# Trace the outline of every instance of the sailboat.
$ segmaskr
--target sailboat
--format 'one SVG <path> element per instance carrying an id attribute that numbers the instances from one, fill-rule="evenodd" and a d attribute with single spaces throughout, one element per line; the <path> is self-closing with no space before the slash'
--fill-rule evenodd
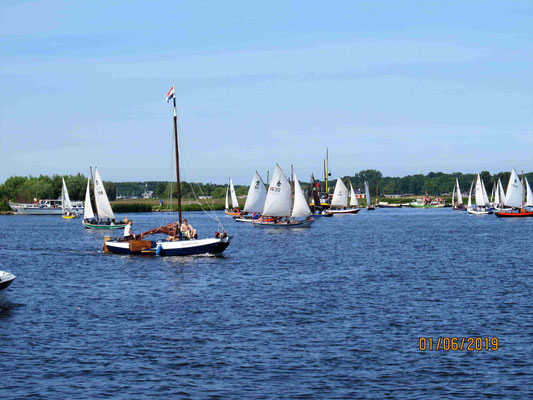
<path id="1" fill-rule="evenodd" d="M 494 210 L 499 211 L 511 211 L 512 209 L 513 208 L 504 207 L 504 205 L 503 204 L 506 196 L 501 181 L 501 179 L 498 179 L 498 181 L 496 185 L 495 193 L 493 202 L 493 206 Z"/>
<path id="2" fill-rule="evenodd" d="M 252 213 L 252 216 L 248 217 L 244 217 L 236 218 L 235 221 L 240 222 L 253 222 L 254 220 L 259 218 L 260 214 L 262 214 L 265 202 L 266 196 L 266 189 L 265 185 L 257 171 L 255 171 L 254 175 L 251 182 L 245 204 L 243 211 L 246 213 Z"/>
<path id="3" fill-rule="evenodd" d="M 78 217 L 77 213 L 73 211 L 72 203 L 71 202 L 69 197 L 68 192 L 64 178 L 62 176 L 62 197 L 61 195 L 62 203 L 62 213 L 64 214 L 61 216 L 65 219 L 72 219 Z"/>
<path id="4" fill-rule="evenodd" d="M 333 214 L 356 214 L 361 209 L 352 207 L 348 208 L 348 192 L 347 188 L 340 177 L 338 177 L 335 188 L 329 212 Z M 355 198 L 355 194 L 352 187 L 350 181 L 350 185 L 352 193 L 352 202 Z"/>
<path id="5" fill-rule="evenodd" d="M 371 198 L 368 184 L 366 180 L 364 181 L 365 189 L 365 193 L 367 204 L 366 208 L 370 211 L 371 210 L 375 210 L 375 205 L 374 207 L 371 203 Z"/>
<path id="6" fill-rule="evenodd" d="M 174 141 L 176 160 L 177 196 L 178 202 L 178 214 L 179 218 L 178 222 L 155 228 L 135 236 L 133 240 L 118 238 L 112 239 L 106 236 L 104 244 L 104 251 L 113 253 L 124 254 L 154 255 L 161 256 L 188 256 L 195 255 L 212 254 L 216 255 L 220 254 L 229 246 L 231 239 L 224 230 L 215 233 L 214 237 L 203 239 L 187 238 L 187 233 L 181 232 L 182 224 L 182 206 L 180 178 L 178 138 L 177 125 L 177 115 L 176 100 L 174 90 L 174 85 L 167 94 L 167 102 L 173 98 Z M 166 239 L 155 240 L 146 240 L 145 238 L 157 234 L 169 235 Z"/>
<path id="7" fill-rule="evenodd" d="M 89 229 L 103 229 L 107 230 L 124 228 L 127 223 L 117 223 L 108 198 L 105 189 L 104 185 L 97 168 L 95 168 L 93 182 L 96 211 L 96 220 L 92 207 L 90 197 L 90 177 L 88 180 L 85 202 L 84 217 L 82 224 Z M 91 167 L 91 177 L 93 176 Z"/>
<path id="8" fill-rule="evenodd" d="M 476 207 L 472 207 L 471 194 L 472 196 L 472 186 L 469 195 L 469 201 L 467 211 L 471 214 L 478 215 L 482 215 L 491 214 L 494 212 L 490 209 L 490 205 L 484 184 L 478 173 L 477 175 L 475 190 L 475 197 Z"/>
<path id="9" fill-rule="evenodd" d="M 277 164 L 269 186 L 266 198 L 262 218 L 254 222 L 254 227 L 286 228 L 309 227 L 313 220 L 309 218 L 311 212 L 295 173 L 293 171 L 294 193 L 294 204 L 291 204 L 291 185 Z M 295 220 L 300 217 L 306 217 L 306 220 Z M 285 217 L 284 221 L 280 220 Z"/>
<path id="10" fill-rule="evenodd" d="M 513 211 L 498 211 L 495 213 L 497 217 L 533 217 L 533 211 L 528 210 L 524 207 L 533 204 L 533 194 L 526 179 L 520 180 L 514 168 L 513 167 L 507 188 L 506 195 L 504 202 L 504 206 L 511 207 Z M 524 184 L 526 184 L 527 200 L 524 202 Z"/>
<path id="11" fill-rule="evenodd" d="M 229 179 L 229 186 L 227 187 L 225 203 L 225 212 L 227 215 L 234 216 L 239 216 L 243 213 L 239 210 L 239 206 L 238 201 L 231 177 Z M 229 203 L 229 196 L 231 192 L 231 199 L 232 207 L 230 210 Z"/>
<path id="12" fill-rule="evenodd" d="M 465 211 L 466 209 L 464 206 L 461 192 L 458 180 L 458 178 L 456 178 L 456 183 L 454 186 L 452 196 L 452 210 L 457 211 Z"/>

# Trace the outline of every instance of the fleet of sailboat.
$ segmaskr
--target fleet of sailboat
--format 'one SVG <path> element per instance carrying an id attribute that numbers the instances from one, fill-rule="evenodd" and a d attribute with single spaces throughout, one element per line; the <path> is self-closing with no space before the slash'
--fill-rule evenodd
<path id="1" fill-rule="evenodd" d="M 525 209 L 527 206 L 531 206 L 533 202 L 533 194 L 525 176 L 521 181 L 515 169 L 513 167 L 507 188 L 506 195 L 504 201 L 504 206 L 512 208 L 510 211 L 498 211 L 495 213 L 497 217 L 507 217 L 511 218 L 524 217 L 533 217 L 533 211 Z M 524 198 L 524 193 L 527 192 L 527 199 Z M 524 190 L 524 185 L 526 186 L 526 190 Z"/>

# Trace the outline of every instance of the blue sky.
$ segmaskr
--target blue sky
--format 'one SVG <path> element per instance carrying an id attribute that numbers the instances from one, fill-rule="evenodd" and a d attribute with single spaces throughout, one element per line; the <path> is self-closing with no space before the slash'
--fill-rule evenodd
<path id="1" fill-rule="evenodd" d="M 238 184 L 248 184 L 256 168 L 265 179 L 267 169 L 272 172 L 277 161 L 287 174 L 292 163 L 301 180 L 313 172 L 320 177 L 325 150 L 328 145 L 332 175 L 351 175 L 363 169 L 376 168 L 389 177 L 434 171 L 455 172 L 533 170 L 533 4 L 529 1 L 389 1 L 201 2 L 4 1 L 0 2 L 0 182 L 13 175 L 66 174 L 87 173 L 89 166 L 98 166 L 105 180 L 169 180 L 173 170 L 171 162 L 172 108 L 163 99 L 174 81 L 178 101 L 184 178 L 188 180 L 222 183 L 231 175 Z"/>

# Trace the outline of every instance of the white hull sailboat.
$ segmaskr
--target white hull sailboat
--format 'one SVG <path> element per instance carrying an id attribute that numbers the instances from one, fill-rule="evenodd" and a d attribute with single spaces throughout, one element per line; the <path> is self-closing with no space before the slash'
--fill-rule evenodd
<path id="1" fill-rule="evenodd" d="M 254 227 L 261 227 L 281 229 L 294 228 L 302 228 L 311 226 L 312 221 L 310 218 L 311 212 L 304 195 L 296 175 L 293 172 L 294 190 L 294 203 L 292 206 L 291 195 L 291 186 L 280 167 L 276 164 L 276 168 L 272 177 L 266 197 L 262 218 L 254 222 Z M 299 220 L 295 218 L 305 217 L 305 220 Z"/>
<path id="2" fill-rule="evenodd" d="M 61 216 L 65 219 L 72 219 L 77 217 L 78 215 L 73 209 L 72 203 L 71 203 L 64 177 L 62 177 L 62 210 L 63 216 Z"/>
<path id="3" fill-rule="evenodd" d="M 489 202 L 485 187 L 483 182 L 478 174 L 477 176 L 475 190 L 475 199 L 476 203 L 475 206 L 472 206 L 472 185 L 471 187 L 469 195 L 468 207 L 467 208 L 468 213 L 475 215 L 483 215 L 492 214 L 493 212 L 490 208 Z"/>
<path id="4" fill-rule="evenodd" d="M 17 277 L 13 274 L 5 271 L 0 271 L 0 290 L 6 289 L 14 280 Z"/>
<path id="5" fill-rule="evenodd" d="M 458 178 L 456 178 L 456 183 L 454 186 L 452 194 L 452 210 L 457 211 L 465 211 L 466 209 L 464 206 L 461 192 L 458 180 Z"/>
<path id="6" fill-rule="evenodd" d="M 235 216 L 241 216 L 242 212 L 239 208 L 238 200 L 236 194 L 234 186 L 232 180 L 231 176 L 229 179 L 229 186 L 227 187 L 225 203 L 225 211 L 226 215 Z M 229 196 L 231 193 L 231 198 L 232 208 L 229 207 Z"/>
<path id="7" fill-rule="evenodd" d="M 533 205 L 533 194 L 526 177 L 522 174 L 522 180 L 520 180 L 514 168 L 513 167 L 507 189 L 506 196 L 504 200 L 504 205 L 511 208 L 511 211 L 499 211 L 495 213 L 497 217 L 517 218 L 524 217 L 533 217 L 533 211 L 527 209 L 525 208 Z M 524 193 L 526 193 L 527 198 L 524 200 Z"/>

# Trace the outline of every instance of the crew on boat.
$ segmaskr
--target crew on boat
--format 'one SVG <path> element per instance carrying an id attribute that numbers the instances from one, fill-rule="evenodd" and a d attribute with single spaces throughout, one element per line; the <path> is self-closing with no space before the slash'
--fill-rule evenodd
<path id="1" fill-rule="evenodd" d="M 127 224 L 124 229 L 124 239 L 129 240 L 134 238 L 134 236 L 132 232 L 132 220 L 129 220 Z"/>
<path id="2" fill-rule="evenodd" d="M 186 239 L 195 239 L 197 238 L 197 234 L 196 229 L 195 229 L 190 225 L 188 223 L 187 219 L 184 219 L 182 224 L 181 225 L 180 230 L 182 234 L 182 237 Z"/>

